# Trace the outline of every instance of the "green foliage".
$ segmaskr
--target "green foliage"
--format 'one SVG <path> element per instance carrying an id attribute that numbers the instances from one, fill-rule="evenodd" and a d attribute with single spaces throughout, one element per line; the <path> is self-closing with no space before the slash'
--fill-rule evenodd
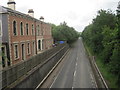
<path id="1" fill-rule="evenodd" d="M 120 72 L 120 43 L 117 42 L 114 46 L 113 55 L 112 53 L 111 59 L 112 61 L 110 63 L 110 70 L 112 73 L 119 74 Z"/>
<path id="2" fill-rule="evenodd" d="M 109 72 L 113 74 L 117 77 L 118 77 L 118 79 L 116 83 L 119 85 L 120 83 L 120 79 L 119 81 L 120 77 L 120 5 L 118 6 L 117 15 L 116 15 L 111 11 L 109 10 L 105 11 L 107 10 L 102 10 L 98 11 L 98 14 L 95 19 L 94 18 L 92 24 L 88 25 L 84 30 L 82 33 L 82 36 L 84 41 L 91 49 L 94 54 L 98 56 L 100 60 L 104 65 L 104 66 L 108 68 Z"/>
<path id="3" fill-rule="evenodd" d="M 74 42 L 74 41 L 78 39 L 79 35 L 80 34 L 76 31 L 75 30 L 74 28 L 67 26 L 67 25 L 64 21 L 63 25 L 62 22 L 60 25 L 56 26 L 57 25 L 52 25 L 52 35 L 55 41 L 66 41 L 70 44 Z"/>
<path id="4" fill-rule="evenodd" d="M 102 59 L 104 63 L 105 64 L 110 62 L 111 61 L 110 56 L 112 56 L 114 47 L 114 41 L 116 38 L 117 33 L 117 29 L 116 28 L 114 29 L 110 29 L 110 27 L 104 26 L 102 34 L 104 36 L 102 42 L 104 48 L 102 52 L 103 56 L 102 54 Z"/>

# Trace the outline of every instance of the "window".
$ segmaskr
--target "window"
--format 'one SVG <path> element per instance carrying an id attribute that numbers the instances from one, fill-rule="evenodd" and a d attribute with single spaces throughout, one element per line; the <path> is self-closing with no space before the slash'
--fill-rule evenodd
<path id="1" fill-rule="evenodd" d="M 0 20 L 0 37 L 2 33 L 2 22 Z"/>
<path id="2" fill-rule="evenodd" d="M 22 60 L 25 60 L 25 45 L 23 44 L 21 45 L 21 49 L 22 55 L 21 53 L 22 57 Z"/>
<path id="3" fill-rule="evenodd" d="M 28 24 L 27 22 L 26 27 L 26 34 L 29 35 Z"/>
<path id="4" fill-rule="evenodd" d="M 21 35 L 25 35 L 23 33 L 23 23 L 21 21 L 20 25 L 20 29 Z"/>
<path id="5" fill-rule="evenodd" d="M 17 35 L 16 23 L 16 21 L 13 21 L 13 35 Z"/>
<path id="6" fill-rule="evenodd" d="M 18 45 L 14 45 L 14 55 L 15 59 L 18 59 L 19 58 L 18 51 Z"/>
<path id="7" fill-rule="evenodd" d="M 32 35 L 34 35 L 34 25 L 32 25 Z"/>
<path id="8" fill-rule="evenodd" d="M 37 27 L 38 31 L 37 35 L 39 36 L 40 34 L 40 29 L 38 24 L 38 29 Z"/>
<path id="9" fill-rule="evenodd" d="M 1 48 L 2 52 L 2 66 L 5 67 L 6 65 L 6 61 L 5 63 L 6 58 L 6 54 L 5 47 L 3 47 Z"/>
<path id="10" fill-rule="evenodd" d="M 27 53 L 30 54 L 30 43 L 27 43 Z"/>
<path id="11" fill-rule="evenodd" d="M 41 50 L 41 42 L 42 41 L 38 40 L 38 50 Z"/>

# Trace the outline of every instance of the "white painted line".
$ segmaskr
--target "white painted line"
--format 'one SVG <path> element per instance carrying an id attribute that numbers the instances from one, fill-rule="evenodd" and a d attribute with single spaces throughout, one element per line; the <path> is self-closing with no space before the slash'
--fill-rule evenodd
<path id="1" fill-rule="evenodd" d="M 68 49 L 65 53 L 55 65 L 45 77 L 39 84 L 35 89 L 36 90 L 42 85 L 42 84 L 49 76 L 58 65 L 62 60 L 68 52 L 70 50 Z M 64 47 L 61 49 L 62 50 Z"/>
<path id="2" fill-rule="evenodd" d="M 76 62 L 76 68 L 78 64 Z"/>
<path id="3" fill-rule="evenodd" d="M 75 59 L 78 60 L 78 57 Z"/>
<path id="4" fill-rule="evenodd" d="M 58 77 L 63 68 L 65 64 L 64 64 L 61 69 L 58 73 L 54 80 L 49 89 L 50 90 Z M 69 50 L 70 49 L 67 50 L 65 56 Z M 61 62 L 62 59 L 64 58 L 60 59 Z"/>
<path id="5" fill-rule="evenodd" d="M 75 69 L 74 76 L 75 78 L 76 75 L 76 71 Z"/>
<path id="6" fill-rule="evenodd" d="M 72 90 L 75 88 L 73 87 L 72 87 Z"/>
<path id="7" fill-rule="evenodd" d="M 63 68 L 62 66 L 62 68 L 58 73 L 50 87 L 51 89 L 52 87 L 59 75 Z"/>

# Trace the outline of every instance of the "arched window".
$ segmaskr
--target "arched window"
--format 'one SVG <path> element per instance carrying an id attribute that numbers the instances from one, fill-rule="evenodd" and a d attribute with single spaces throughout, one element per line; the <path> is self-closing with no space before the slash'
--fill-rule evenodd
<path id="1" fill-rule="evenodd" d="M 26 25 L 26 34 L 29 35 L 29 29 L 28 31 L 29 27 L 28 29 L 28 22 Z"/>
<path id="2" fill-rule="evenodd" d="M 30 43 L 27 43 L 27 50 L 29 56 L 30 53 Z"/>
<path id="3" fill-rule="evenodd" d="M 13 35 L 17 35 L 16 23 L 16 21 L 13 21 Z"/>
<path id="4" fill-rule="evenodd" d="M 23 23 L 21 21 L 20 25 L 20 29 L 21 35 L 25 35 L 23 33 Z"/>
<path id="5" fill-rule="evenodd" d="M 34 35 L 34 25 L 32 23 L 32 35 Z"/>

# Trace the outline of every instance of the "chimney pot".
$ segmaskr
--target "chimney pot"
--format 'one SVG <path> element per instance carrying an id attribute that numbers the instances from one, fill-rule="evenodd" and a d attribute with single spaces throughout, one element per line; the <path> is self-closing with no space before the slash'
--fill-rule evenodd
<path id="1" fill-rule="evenodd" d="M 13 9 L 11 10 L 15 10 L 15 4 L 16 4 L 14 0 L 9 0 L 7 4 L 8 4 L 8 8 Z"/>
<path id="2" fill-rule="evenodd" d="M 28 14 L 32 17 L 34 17 L 34 13 L 33 9 L 29 9 Z"/>
<path id="3" fill-rule="evenodd" d="M 42 15 L 40 18 L 40 21 L 44 21 L 44 17 Z"/>

